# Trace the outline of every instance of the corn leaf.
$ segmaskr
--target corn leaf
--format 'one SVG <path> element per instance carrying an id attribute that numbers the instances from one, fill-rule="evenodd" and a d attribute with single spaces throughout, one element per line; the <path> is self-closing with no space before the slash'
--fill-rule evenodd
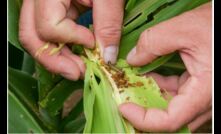
<path id="1" fill-rule="evenodd" d="M 141 74 L 142 74 L 152 71 L 157 68 L 165 64 L 167 63 L 165 62 L 168 62 L 175 54 L 176 53 L 172 53 L 167 55 L 166 55 L 159 58 L 153 61 L 153 62 L 142 67 L 137 71 Z"/>
<path id="2" fill-rule="evenodd" d="M 38 109 L 38 103 L 37 105 L 38 98 L 37 83 L 36 79 L 35 79 L 26 73 L 23 72 L 9 67 L 9 91 L 13 93 L 19 101 L 20 104 L 18 105 L 22 105 L 22 108 L 26 109 L 30 115 L 44 130 L 45 131 L 49 131 L 47 124 L 46 124 L 40 116 Z M 18 118 L 20 116 L 19 113 L 14 112 L 13 108 L 12 107 L 10 110 L 9 108 L 9 112 L 13 113 L 11 119 L 12 117 L 11 121 L 15 123 L 13 123 L 8 126 L 10 126 L 14 124 L 18 124 L 22 125 L 22 123 L 18 123 L 16 117 L 14 121 L 13 118 L 13 116 L 17 115 Z M 9 102 L 9 106 L 14 105 Z M 15 129 L 16 131 L 16 128 L 12 128 Z M 23 121 L 25 120 L 20 120 Z M 18 127 L 17 129 L 19 129 Z M 25 127 L 25 124 L 24 125 Z"/>
<path id="3" fill-rule="evenodd" d="M 151 21 L 152 17 L 153 17 L 152 14 L 155 13 L 156 15 L 156 11 L 158 11 L 166 6 L 170 3 L 176 0 L 144 0 L 131 10 L 127 13 L 124 19 L 124 23 L 123 32 L 124 35 L 130 32 L 135 28 L 136 28 L 140 25 L 144 24 L 146 20 L 147 21 Z"/>
<path id="4" fill-rule="evenodd" d="M 127 12 L 131 10 L 131 8 L 132 10 L 135 5 L 137 0 L 127 0 L 127 2 L 125 8 L 126 13 Z"/>
<path id="5" fill-rule="evenodd" d="M 132 102 L 137 104 L 146 108 L 155 108 L 166 109 L 168 105 L 168 101 L 163 98 L 159 88 L 156 83 L 152 78 L 148 78 L 141 76 L 137 75 L 137 68 L 133 68 L 128 65 L 125 60 L 119 59 L 115 68 L 111 65 L 107 65 L 103 64 L 101 59 L 100 61 L 95 52 L 90 52 L 90 50 L 86 50 L 86 54 L 88 55 L 91 60 L 85 59 L 87 67 L 85 78 L 84 93 L 84 111 L 86 119 L 86 123 L 84 133 L 106 133 L 104 132 L 113 133 L 134 133 L 137 131 L 125 120 L 123 118 L 118 111 L 118 105 L 125 102 Z M 178 132 L 190 132 L 185 127 Z M 97 49 L 93 50 L 97 52 Z"/>
<path id="6" fill-rule="evenodd" d="M 37 81 L 29 75 L 16 69 L 9 67 L 9 89 L 25 103 L 31 108 L 33 112 L 37 112 L 38 110 L 37 102 L 38 100 L 38 94 L 37 89 L 38 89 L 37 85 Z"/>
<path id="7" fill-rule="evenodd" d="M 84 116 L 79 116 L 77 119 L 73 120 L 72 120 L 66 124 L 65 128 L 64 126 L 64 131 L 62 132 L 69 133 L 82 133 L 84 129 L 85 121 L 85 120 Z"/>
<path id="8" fill-rule="evenodd" d="M 110 84 L 106 78 L 104 76 L 102 72 L 99 68 L 97 64 L 87 60 L 86 63 L 88 68 L 86 71 L 85 79 L 84 94 L 84 110 L 86 119 L 86 123 L 84 131 L 84 133 L 97 133 L 102 132 L 102 133 L 106 132 L 111 133 L 123 132 L 127 132 L 122 118 L 118 111 L 117 106 L 115 101 L 113 101 L 112 94 L 112 88 Z"/>
<path id="9" fill-rule="evenodd" d="M 35 61 L 34 60 L 28 53 L 24 52 L 23 61 L 21 70 L 24 72 L 25 72 L 31 75 L 35 72 Z"/>
<path id="10" fill-rule="evenodd" d="M 64 101 L 70 96 L 73 91 L 78 89 L 82 88 L 83 83 L 84 82 L 80 80 L 75 82 L 68 80 L 64 79 L 55 86 L 48 94 L 44 99 L 39 102 L 40 106 L 48 111 L 50 115 L 54 116 L 57 115 L 63 106 Z"/>
<path id="11" fill-rule="evenodd" d="M 9 106 L 9 133 L 41 133 L 45 132 L 43 130 L 35 119 L 29 112 L 16 96 L 10 91 L 8 92 L 8 101 L 10 105 Z"/>
<path id="12" fill-rule="evenodd" d="M 43 98 L 47 97 L 46 96 L 56 85 L 57 84 L 62 80 L 64 79 L 60 76 L 53 74 L 48 71 L 41 65 L 37 63 L 36 64 L 36 73 L 38 81 L 39 91 L 39 100 L 40 102 Z"/>
<path id="13" fill-rule="evenodd" d="M 9 28 L 9 35 L 8 33 L 9 42 L 16 47 L 21 50 L 24 51 L 24 49 L 22 48 L 18 38 L 18 24 L 19 20 L 20 10 L 22 4 L 22 0 L 9 0 L 8 3 L 9 12 L 8 12 Z"/>
<path id="14" fill-rule="evenodd" d="M 125 102 L 132 102 L 142 106 L 146 108 L 158 108 L 163 109 L 167 108 L 168 102 L 163 98 L 161 94 L 160 89 L 157 85 L 155 81 L 150 77 L 148 78 L 139 76 L 135 74 L 134 74 L 133 70 L 129 69 L 132 68 L 129 66 L 125 68 L 122 68 L 126 75 L 128 80 L 128 86 L 122 87 L 119 88 L 122 100 Z"/>
<path id="15" fill-rule="evenodd" d="M 13 45 L 9 42 L 8 43 L 8 52 L 9 50 L 8 59 L 8 65 L 13 68 L 21 70 L 23 61 L 23 55 L 24 55 L 23 51 L 22 51 Z"/>
<path id="16" fill-rule="evenodd" d="M 77 127 L 74 125 L 72 126 L 71 124 L 75 124 L 71 121 L 77 120 L 78 117 L 85 118 L 83 115 L 83 99 L 82 99 L 75 105 L 77 106 L 73 107 L 71 111 L 68 115 L 69 116 L 64 117 L 64 118 L 59 126 L 59 131 L 62 132 L 66 132 L 66 133 L 70 132 L 74 132 L 75 131 L 70 131 L 70 129 L 68 128 L 73 127 Z M 84 128 L 85 123 L 84 121 L 83 128 Z M 83 130 L 82 131 L 83 133 Z"/>

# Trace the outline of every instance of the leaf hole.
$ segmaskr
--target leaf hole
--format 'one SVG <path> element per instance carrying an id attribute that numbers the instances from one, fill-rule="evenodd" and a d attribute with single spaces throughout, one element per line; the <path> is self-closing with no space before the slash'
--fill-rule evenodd
<path id="1" fill-rule="evenodd" d="M 129 20 L 125 25 L 124 23 L 124 27 L 125 27 L 129 24 L 135 20 L 140 16 L 141 16 L 142 13 L 137 14 L 134 18 L 133 18 Z"/>
<path id="2" fill-rule="evenodd" d="M 101 80 L 97 75 L 95 75 L 95 79 L 98 85 L 100 84 Z"/>
<path id="3" fill-rule="evenodd" d="M 169 6 L 173 4 L 179 0 L 175 0 L 164 4 L 159 7 L 154 11 L 147 16 L 147 18 L 146 23 L 151 22 L 154 18 L 154 16 L 158 13 L 163 9 L 164 9 Z"/>

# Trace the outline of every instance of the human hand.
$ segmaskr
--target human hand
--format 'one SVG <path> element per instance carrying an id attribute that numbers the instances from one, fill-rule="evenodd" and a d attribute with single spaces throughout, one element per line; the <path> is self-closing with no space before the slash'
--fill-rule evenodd
<path id="1" fill-rule="evenodd" d="M 77 1 L 65 0 L 23 0 L 19 25 L 19 38 L 24 48 L 39 62 L 46 67 L 46 69 L 52 72 L 59 74 L 68 79 L 72 80 L 76 80 L 84 75 L 85 67 L 84 63 L 80 58 L 72 53 L 67 46 L 63 47 L 61 51 L 53 55 L 49 54 L 52 49 L 56 47 L 56 43 L 70 43 L 81 44 L 89 48 L 93 48 L 95 43 L 95 39 L 93 33 L 88 29 L 82 26 L 76 24 L 73 20 L 76 20 L 79 14 L 80 9 L 86 8 L 80 5 L 90 7 L 94 6 L 93 18 L 95 22 L 95 31 L 96 39 L 102 43 L 98 43 L 105 48 L 110 45 L 117 46 L 120 36 L 120 31 L 122 20 L 116 18 L 118 14 L 123 19 L 123 0 L 104 1 L 100 0 L 96 0 L 92 2 L 91 0 L 75 0 Z M 111 57 L 104 58 L 111 61 L 116 60 L 117 53 L 117 51 L 113 51 L 112 46 L 109 52 L 109 56 L 111 52 Z M 38 52 L 47 42 L 50 42 L 47 49 L 40 54 L 37 54 Z M 114 58 L 113 55 L 114 54 L 116 55 Z M 120 6 L 122 9 L 119 9 Z"/>
<path id="2" fill-rule="evenodd" d="M 141 35 L 137 45 L 129 54 L 127 58 L 128 63 L 134 66 L 141 66 L 153 61 L 156 57 L 177 51 L 179 52 L 187 70 L 181 77 L 175 76 L 164 77 L 155 73 L 148 74 L 155 79 L 161 89 L 165 89 L 174 96 L 170 102 L 167 110 L 161 110 L 153 108 L 147 109 L 144 108 L 132 103 L 128 103 L 122 104 L 119 108 L 123 116 L 137 129 L 146 132 L 174 132 L 186 123 L 192 132 L 206 121 L 211 118 L 212 96 L 212 65 L 211 61 L 212 57 L 211 52 L 212 51 L 211 38 L 212 27 L 211 20 L 211 3 L 208 3 L 190 11 L 159 24 L 143 32 Z"/>
<path id="3" fill-rule="evenodd" d="M 75 20 L 78 16 L 77 8 L 72 5 L 71 0 L 23 0 L 23 3 L 21 11 L 19 26 L 19 38 L 24 48 L 39 62 L 43 65 L 50 71 L 61 75 L 71 80 L 76 80 L 83 75 L 85 68 L 83 61 L 77 56 L 72 53 L 66 45 L 60 52 L 52 55 L 49 54 L 52 49 L 57 47 L 55 43 L 71 43 L 82 44 L 89 48 L 94 48 L 94 37 L 92 33 L 86 28 L 82 26 L 76 24 L 73 20 Z M 39 54 L 37 54 L 39 51 L 47 42 L 51 42 L 46 50 Z"/>

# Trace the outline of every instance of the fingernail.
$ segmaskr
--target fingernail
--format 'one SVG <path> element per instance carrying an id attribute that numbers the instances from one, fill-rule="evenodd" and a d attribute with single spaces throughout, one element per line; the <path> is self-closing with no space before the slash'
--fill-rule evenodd
<path id="1" fill-rule="evenodd" d="M 115 45 L 114 47 L 113 45 L 111 46 L 105 47 L 103 53 L 103 55 L 105 63 L 111 62 L 109 63 L 114 64 L 115 64 L 117 59 L 118 49 L 119 48 Z"/>
<path id="2" fill-rule="evenodd" d="M 133 58 L 134 58 L 134 57 L 136 53 L 136 47 L 134 47 L 129 53 L 127 57 L 127 59 L 128 61 Z"/>

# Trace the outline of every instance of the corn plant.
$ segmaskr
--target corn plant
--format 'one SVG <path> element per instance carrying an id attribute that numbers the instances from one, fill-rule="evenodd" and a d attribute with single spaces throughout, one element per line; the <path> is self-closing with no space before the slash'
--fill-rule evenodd
<path id="1" fill-rule="evenodd" d="M 166 109 L 170 99 L 163 98 L 159 88 L 153 78 L 143 76 L 146 72 L 154 71 L 165 75 L 180 74 L 185 70 L 185 66 L 177 53 L 173 53 L 160 57 L 151 63 L 139 68 L 135 68 L 130 66 L 126 63 L 125 58 L 128 53 L 136 44 L 140 34 L 145 30 L 157 24 L 203 4 L 210 0 L 136 0 L 127 0 L 125 6 L 125 12 L 122 35 L 117 64 L 115 65 L 105 64 L 100 56 L 99 43 L 93 51 L 76 46 L 72 48 L 74 53 L 79 54 L 85 62 L 87 68 L 84 80 L 72 81 L 65 79 L 61 76 L 50 73 L 44 67 L 39 64 L 22 48 L 18 38 L 18 24 L 20 9 L 22 4 L 22 0 L 9 0 L 9 12 L 8 16 L 9 20 L 9 40 L 8 44 L 9 52 L 9 81 L 8 85 L 9 117 L 9 132 L 12 133 L 92 133 L 100 132 L 115 133 L 133 133 L 140 132 L 124 119 L 118 111 L 118 106 L 125 102 L 132 102 L 147 108 L 155 108 Z M 64 103 L 71 94 L 79 89 L 83 90 L 83 96 L 70 111 L 66 117 L 62 116 L 63 107 Z M 189 133 L 188 127 L 184 126 L 177 132 L 184 132 Z"/>

